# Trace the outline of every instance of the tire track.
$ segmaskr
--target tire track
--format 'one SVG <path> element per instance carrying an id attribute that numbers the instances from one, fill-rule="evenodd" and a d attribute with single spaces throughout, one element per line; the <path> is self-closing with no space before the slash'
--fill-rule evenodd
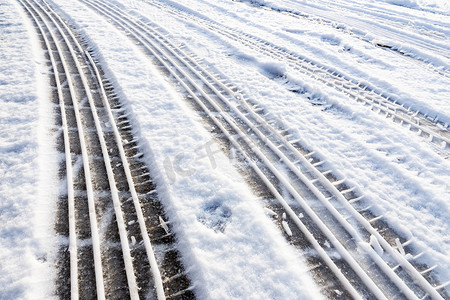
<path id="1" fill-rule="evenodd" d="M 190 299 L 194 298 L 191 285 L 175 247 L 175 238 L 165 220 L 163 209 L 159 201 L 148 169 L 142 159 L 143 155 L 129 121 L 127 112 L 122 107 L 110 83 L 106 80 L 89 52 L 80 43 L 81 37 L 77 37 L 74 32 L 45 1 L 19 0 L 36 26 L 43 47 L 47 55 L 53 89 L 53 100 L 59 111 L 61 135 L 58 139 L 58 146 L 64 157 L 60 170 L 60 176 L 65 185 L 59 200 L 55 229 L 61 240 L 57 265 L 59 275 L 55 294 L 61 298 L 106 299 L 170 298 L 175 295 Z"/>
<path id="2" fill-rule="evenodd" d="M 383 42 L 376 41 L 372 38 L 367 38 L 367 32 L 370 32 L 370 29 L 365 27 L 348 29 L 345 26 L 327 18 L 316 16 L 301 12 L 295 9 L 276 7 L 264 4 L 261 4 L 255 7 L 258 7 L 287 15 L 323 25 L 347 34 L 372 45 L 397 54 L 406 59 L 410 60 L 439 74 L 448 78 L 450 77 L 448 67 L 440 65 L 433 61 L 430 57 L 426 58 L 414 55 L 393 45 L 390 45 Z M 414 44 L 417 46 L 426 46 L 431 51 L 448 58 L 446 51 L 442 44 L 428 40 L 428 45 L 425 40 L 419 41 L 408 39 L 408 44 Z M 390 31 L 394 38 L 400 40 L 405 37 L 396 29 L 394 29 L 394 32 Z M 386 27 L 379 22 L 378 24 L 382 29 L 386 29 Z M 245 4 L 245 1 L 239 0 L 237 1 Z M 386 23 L 386 18 L 382 20 Z M 389 27 L 396 28 L 391 26 L 395 25 L 393 24 Z M 342 11 L 343 15 L 346 12 Z M 360 14 L 363 11 L 359 11 Z"/>

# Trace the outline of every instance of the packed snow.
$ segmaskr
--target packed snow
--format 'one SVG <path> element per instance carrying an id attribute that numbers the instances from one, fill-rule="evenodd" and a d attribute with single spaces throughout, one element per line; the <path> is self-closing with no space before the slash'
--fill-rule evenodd
<path id="1" fill-rule="evenodd" d="M 291 68 L 286 61 L 275 60 L 207 28 L 206 22 L 245 32 L 338 71 L 345 76 L 376 87 L 393 96 L 406 106 L 411 106 L 450 125 L 450 4 L 444 0 L 287 1 L 275 0 L 224 1 L 190 0 L 155 0 L 166 8 L 162 9 L 147 0 L 114 0 L 124 11 L 160 26 L 172 41 L 181 44 L 229 82 L 238 87 L 307 147 L 326 159 L 326 167 L 344 178 L 366 196 L 365 202 L 376 215 L 381 215 L 389 225 L 413 240 L 415 247 L 424 253 L 418 260 L 430 266 L 438 265 L 437 273 L 442 284 L 450 280 L 450 169 L 448 146 L 443 149 L 327 86 Z M 48 1 L 64 19 L 77 28 L 90 44 L 105 72 L 129 111 L 171 226 L 176 233 L 183 262 L 190 275 L 198 299 L 321 299 L 320 288 L 311 277 L 305 257 L 285 239 L 293 234 L 285 218 L 266 208 L 221 148 L 198 114 L 185 101 L 183 96 L 126 35 L 86 5 L 74 0 Z M 53 145 L 55 134 L 44 57 L 32 24 L 21 6 L 12 0 L 6 0 L 0 6 L 0 299 L 50 299 L 54 286 L 55 271 L 52 264 L 54 239 L 53 224 L 58 183 L 56 173 L 59 158 Z M 381 256 L 384 250 L 372 236 L 369 243 Z M 273 217 L 281 219 L 282 231 L 273 223 Z M 403 246 L 397 241 L 399 251 L 404 253 Z"/>

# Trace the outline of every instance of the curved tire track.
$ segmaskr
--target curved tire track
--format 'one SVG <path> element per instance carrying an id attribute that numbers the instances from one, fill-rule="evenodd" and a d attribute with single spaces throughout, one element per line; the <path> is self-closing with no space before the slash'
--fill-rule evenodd
<path id="1" fill-rule="evenodd" d="M 182 297 L 188 299 L 194 298 L 191 285 L 176 249 L 174 235 L 160 223 L 165 217 L 148 169 L 143 161 L 139 146 L 127 116 L 110 83 L 106 80 L 89 52 L 81 45 L 80 40 L 72 30 L 45 1 L 20 0 L 21 4 L 36 26 L 43 48 L 46 52 L 54 91 L 53 100 L 59 111 L 56 118 L 61 118 L 61 135 L 58 139 L 58 147 L 63 153 L 64 159 L 60 171 L 61 181 L 66 184 L 60 197 L 55 228 L 61 239 L 57 264 L 59 276 L 55 293 L 62 298 L 82 299 L 129 298 L 134 299 L 151 297 L 160 299 Z"/>

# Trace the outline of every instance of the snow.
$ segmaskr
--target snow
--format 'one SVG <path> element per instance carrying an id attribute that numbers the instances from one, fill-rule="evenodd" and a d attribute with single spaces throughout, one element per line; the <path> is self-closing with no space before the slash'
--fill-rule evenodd
<path id="1" fill-rule="evenodd" d="M 376 251 L 379 256 L 382 256 L 384 252 L 383 248 L 381 246 L 378 241 L 375 237 L 376 236 L 371 235 L 370 238 L 369 242 L 372 247 Z"/>
<path id="2" fill-rule="evenodd" d="M 395 239 L 395 240 L 397 248 L 401 255 L 405 256 L 406 254 L 404 249 L 403 246 L 398 238 Z"/>
<path id="3" fill-rule="evenodd" d="M 319 1 L 265 0 L 231 1 L 181 0 L 155 1 L 167 4 L 166 9 L 159 9 L 149 1 L 111 0 L 137 16 L 142 16 L 164 28 L 169 39 L 184 45 L 214 71 L 239 88 L 262 108 L 268 117 L 285 127 L 306 148 L 325 161 L 324 166 L 364 196 L 363 203 L 398 232 L 411 239 L 410 244 L 423 255 L 417 259 L 429 266 L 438 265 L 436 271 L 441 282 L 450 281 L 450 167 L 448 147 L 443 149 L 327 86 L 292 68 L 287 61 L 271 58 L 209 29 L 206 24 L 212 24 L 250 34 L 340 73 L 345 76 L 382 90 L 406 106 L 411 106 L 450 125 L 450 43 L 449 2 L 442 0 L 368 0 L 355 2 L 348 0 Z M 157 185 L 157 191 L 166 211 L 168 220 L 160 218 L 161 225 L 168 233 L 168 223 L 177 236 L 183 260 L 199 299 L 321 299 L 320 289 L 311 278 L 305 259 L 298 250 L 290 246 L 286 238 L 292 234 L 290 221 L 265 206 L 235 167 L 235 153 L 228 157 L 201 118 L 186 102 L 179 90 L 157 69 L 140 49 L 105 19 L 78 1 L 53 0 L 56 10 L 84 35 L 132 117 L 132 122 Z M 56 167 L 59 159 L 53 146 L 51 111 L 44 59 L 33 26 L 19 5 L 8 0 L 0 6 L 0 188 L 0 299 L 51 298 L 55 271 L 52 266 L 54 238 L 52 223 L 57 193 Z M 412 259 L 405 244 L 396 239 L 396 247 L 401 256 Z M 383 249 L 372 235 L 368 244 L 382 257 Z M 182 12 L 183 19 L 172 13 L 172 9 Z M 281 229 L 273 222 L 281 219 Z"/>
<path id="4" fill-rule="evenodd" d="M 53 204 L 47 200 L 55 198 L 55 179 L 51 175 L 56 163 L 51 137 L 46 134 L 52 123 L 45 94 L 48 83 L 42 80 L 39 73 L 43 71 L 43 58 L 39 52 L 40 46 L 33 37 L 35 33 L 27 19 L 13 1 L 5 1 L 0 6 L 1 23 L 0 27 L 0 159 L 0 299 L 11 299 L 52 298 L 53 277 L 51 266 L 53 236 L 52 232 Z"/>
<path id="5" fill-rule="evenodd" d="M 427 10 L 445 13 L 449 14 L 450 10 L 450 4 L 448 1 L 444 0 L 383 0 L 387 3 L 418 9 Z"/>

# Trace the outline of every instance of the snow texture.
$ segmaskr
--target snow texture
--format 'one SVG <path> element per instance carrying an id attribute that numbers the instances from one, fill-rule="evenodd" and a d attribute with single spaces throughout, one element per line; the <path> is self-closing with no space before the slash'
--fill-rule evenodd
<path id="1" fill-rule="evenodd" d="M 52 213 L 55 200 L 55 179 L 51 175 L 56 165 L 54 149 L 51 145 L 52 138 L 49 131 L 52 121 L 48 100 L 46 96 L 48 82 L 43 81 L 41 75 L 45 71 L 43 65 L 43 55 L 37 42 L 34 29 L 19 7 L 12 1 L 4 1 L 0 6 L 0 135 L 0 299 L 50 299 L 53 287 L 52 267 L 49 261 L 52 255 L 53 230 Z"/>
<path id="2" fill-rule="evenodd" d="M 450 281 L 450 164 L 447 149 L 441 149 L 427 140 L 381 116 L 334 89 L 295 70 L 284 61 L 267 56 L 206 27 L 207 22 L 228 30 L 244 31 L 359 82 L 373 86 L 391 95 L 406 107 L 411 106 L 450 125 L 450 30 L 448 1 L 428 0 L 333 1 L 253 0 L 244 1 L 168 0 L 155 2 L 167 4 L 167 9 L 159 9 L 146 0 L 111 0 L 126 11 L 160 25 L 171 40 L 184 46 L 208 66 L 246 94 L 264 110 L 266 116 L 284 127 L 306 148 L 326 159 L 325 167 L 365 195 L 363 203 L 403 236 L 411 238 L 414 249 L 425 253 L 417 260 L 430 266 L 437 265 L 436 271 L 442 283 Z M 104 18 L 78 1 L 54 0 L 49 2 L 85 36 L 132 117 L 132 122 L 157 185 L 157 191 L 167 213 L 168 222 L 177 235 L 183 262 L 190 274 L 198 299 L 321 299 L 320 289 L 311 278 L 304 258 L 284 237 L 291 234 L 288 221 L 283 219 L 281 229 L 273 221 L 281 216 L 266 208 L 234 166 L 201 118 L 185 101 L 181 91 L 159 72 L 140 48 Z M 54 235 L 52 225 L 59 186 L 55 174 L 59 158 L 53 147 L 48 84 L 45 80 L 45 63 L 35 30 L 20 6 L 13 1 L 7 0 L 0 5 L 0 299 L 52 298 Z M 381 246 L 373 237 L 368 244 L 383 256 Z M 410 253 L 396 240 L 397 250 L 410 260 Z M 170 9 L 181 11 L 185 18 L 177 17 Z"/>

